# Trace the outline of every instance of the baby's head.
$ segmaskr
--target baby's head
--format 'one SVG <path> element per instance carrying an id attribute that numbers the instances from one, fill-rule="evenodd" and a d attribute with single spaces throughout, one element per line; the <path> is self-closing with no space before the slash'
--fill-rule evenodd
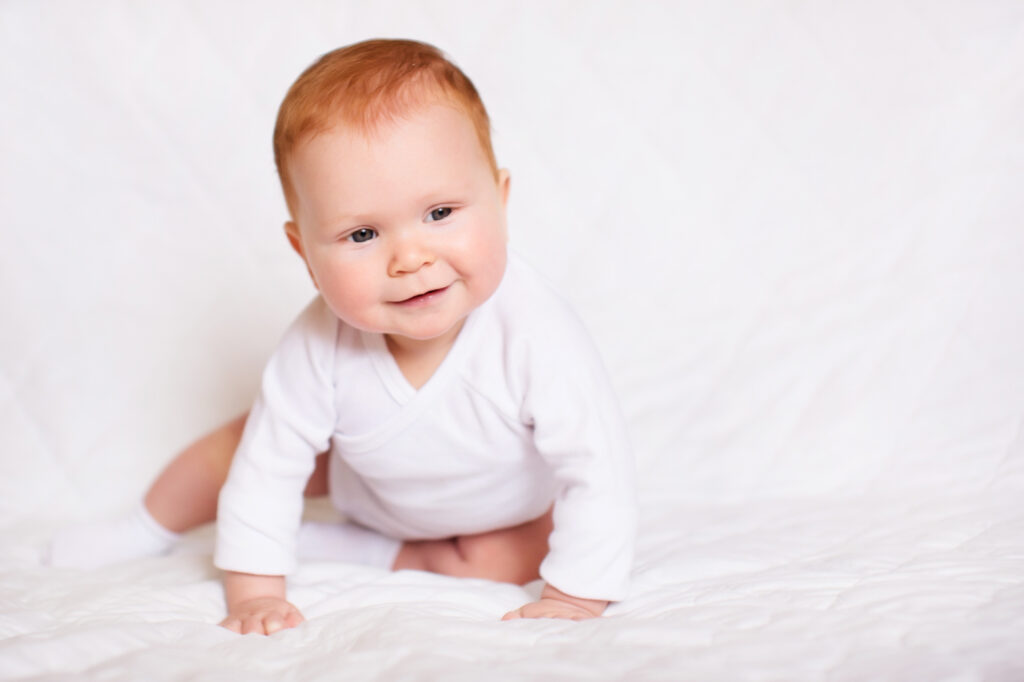
<path id="1" fill-rule="evenodd" d="M 393 342 L 453 340 L 467 314 L 489 298 L 500 283 L 506 264 L 505 208 L 509 184 L 508 172 L 498 169 L 491 145 L 489 118 L 473 84 L 433 46 L 405 40 L 373 40 L 345 47 L 325 55 L 302 74 L 289 91 L 280 108 L 274 136 L 275 158 L 292 220 L 286 224 L 287 237 L 304 260 L 324 300 L 340 319 L 362 330 L 384 333 Z"/>
<path id="2" fill-rule="evenodd" d="M 482 150 L 497 181 L 499 172 L 491 142 L 489 117 L 483 103 L 470 79 L 436 47 L 418 41 L 378 39 L 353 44 L 327 53 L 305 70 L 290 88 L 279 109 L 273 140 L 275 161 L 289 211 L 295 217 L 295 193 L 288 164 L 296 147 L 308 138 L 338 125 L 371 135 L 381 127 L 427 104 L 444 102 L 462 111 L 471 122 Z"/>

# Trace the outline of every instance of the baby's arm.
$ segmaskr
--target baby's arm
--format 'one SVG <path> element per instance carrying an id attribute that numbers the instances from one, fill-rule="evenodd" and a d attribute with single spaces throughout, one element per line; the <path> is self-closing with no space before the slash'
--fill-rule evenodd
<path id="1" fill-rule="evenodd" d="M 284 576 L 268 576 L 226 571 L 224 578 L 224 584 L 228 615 L 219 625 L 237 633 L 244 634 L 252 633 L 269 635 L 282 629 L 295 627 L 305 620 L 296 607 L 285 599 L 286 590 Z"/>
<path id="2" fill-rule="evenodd" d="M 625 421 L 598 351 L 579 320 L 568 311 L 559 317 L 555 310 L 546 318 L 550 332 L 543 335 L 543 344 L 524 351 L 522 415 L 532 430 L 534 446 L 550 467 L 560 488 L 554 506 L 548 553 L 541 565 L 540 574 L 548 584 L 539 600 L 510 613 L 508 617 L 540 617 L 549 612 L 561 618 L 588 618 L 602 614 L 609 602 L 626 598 L 633 561 L 637 516 L 633 461 Z"/>
<path id="3" fill-rule="evenodd" d="M 300 624 L 304 617 L 286 600 L 284 576 L 296 568 L 295 543 L 303 511 L 303 490 L 315 468 L 316 454 L 328 449 L 334 422 L 333 362 L 338 323 L 320 299 L 315 299 L 288 329 L 263 373 L 263 380 L 217 503 L 217 537 L 214 565 L 225 571 L 224 584 L 228 615 L 221 625 L 242 634 L 251 632 L 267 634 Z"/>
<path id="4" fill-rule="evenodd" d="M 525 605 L 506 614 L 501 620 L 510 620 L 522 618 L 560 618 L 576 620 L 581 620 L 600 616 L 608 605 L 608 601 L 584 599 L 568 595 L 549 584 L 544 587 L 539 600 Z"/>

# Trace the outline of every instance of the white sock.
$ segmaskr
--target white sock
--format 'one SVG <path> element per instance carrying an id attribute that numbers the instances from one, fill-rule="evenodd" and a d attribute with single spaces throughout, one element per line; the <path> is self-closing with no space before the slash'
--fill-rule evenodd
<path id="1" fill-rule="evenodd" d="M 297 540 L 298 556 L 303 559 L 326 560 L 360 564 L 390 570 L 401 548 L 402 542 L 353 523 L 332 523 L 304 522 L 300 528 Z"/>
<path id="2" fill-rule="evenodd" d="M 109 520 L 73 525 L 59 531 L 51 541 L 47 563 L 56 567 L 92 569 L 127 560 L 163 555 L 169 551 L 181 536 L 165 528 L 150 515 L 142 502 L 126 514 Z"/>

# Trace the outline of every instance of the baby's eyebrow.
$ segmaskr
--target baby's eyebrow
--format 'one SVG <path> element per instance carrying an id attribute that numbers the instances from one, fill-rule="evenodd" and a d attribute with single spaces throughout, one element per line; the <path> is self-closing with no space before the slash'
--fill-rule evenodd
<path id="1" fill-rule="evenodd" d="M 459 186 L 448 189 L 433 190 L 420 195 L 408 207 L 388 206 L 382 211 L 366 211 L 344 212 L 333 214 L 318 222 L 326 228 L 332 230 L 345 229 L 361 225 L 374 225 L 381 221 L 386 220 L 389 213 L 411 211 L 419 211 L 429 208 L 464 205 L 470 200 L 472 192 L 470 187 Z"/>
<path id="2" fill-rule="evenodd" d="M 333 227 L 344 227 L 373 222 L 373 216 L 368 213 L 348 213 L 334 215 L 324 221 L 325 225 Z"/>
<path id="3" fill-rule="evenodd" d="M 469 188 L 460 186 L 429 193 L 422 196 L 419 200 L 419 205 L 433 207 L 451 204 L 457 204 L 464 203 L 472 193 Z"/>

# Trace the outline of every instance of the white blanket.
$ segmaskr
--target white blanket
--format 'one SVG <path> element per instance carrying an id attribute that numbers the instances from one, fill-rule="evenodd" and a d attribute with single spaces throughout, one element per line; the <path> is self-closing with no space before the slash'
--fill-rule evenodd
<path id="1" fill-rule="evenodd" d="M 0 627 L 0 679 L 63 680 L 411 679 L 936 680 L 1018 682 L 1024 670 L 1024 191 L 1024 13 L 1019 2 L 837 3 L 567 2 L 32 2 L 0 2 Z M 207 528 L 194 532 L 173 555 L 90 573 L 41 567 L 41 551 L 52 530 L 74 519 L 98 518 L 132 505 L 176 450 L 248 406 L 268 351 L 313 290 L 280 230 L 285 217 L 268 144 L 277 105 L 291 81 L 317 54 L 376 35 L 419 38 L 440 45 L 473 77 L 494 119 L 497 159 L 512 171 L 512 246 L 551 278 L 577 306 L 603 351 L 629 421 L 638 456 L 643 521 L 633 593 L 593 622 L 497 621 L 540 589 L 311 561 L 291 577 L 290 593 L 308 622 L 272 637 L 238 636 L 216 626 L 224 608 Z"/>

